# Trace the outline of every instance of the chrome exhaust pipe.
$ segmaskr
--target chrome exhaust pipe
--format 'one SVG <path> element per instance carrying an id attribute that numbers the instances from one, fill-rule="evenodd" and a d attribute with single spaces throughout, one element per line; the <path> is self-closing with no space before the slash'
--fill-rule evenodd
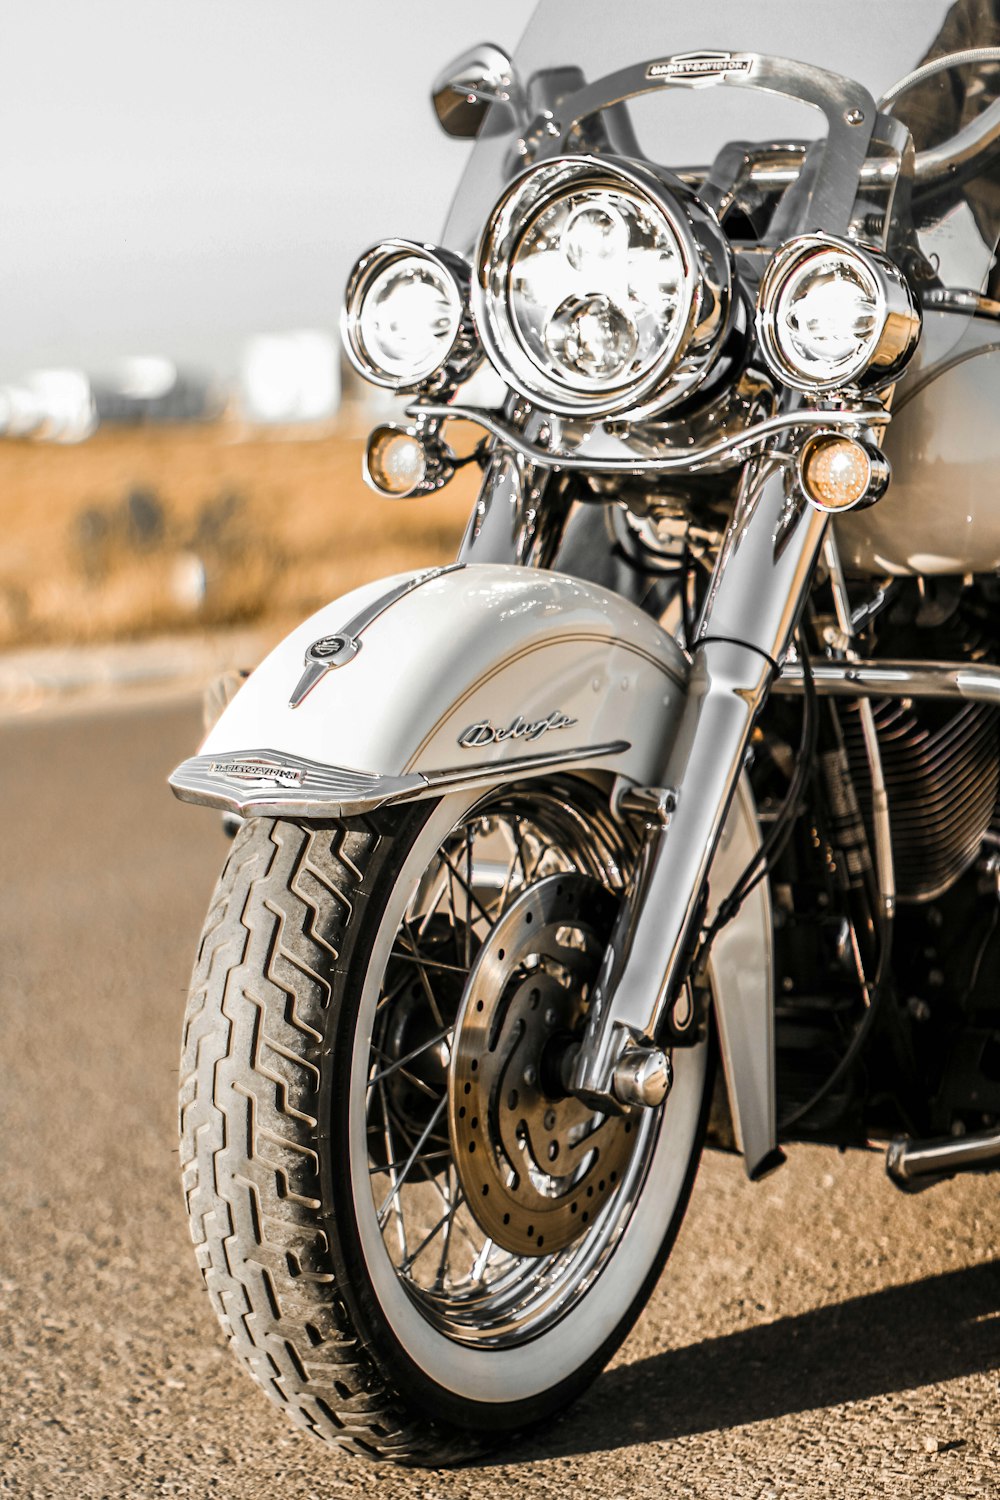
<path id="1" fill-rule="evenodd" d="M 888 1147 L 886 1157 L 886 1172 L 895 1185 L 905 1191 L 912 1192 L 931 1186 L 936 1181 L 964 1172 L 984 1169 L 1000 1162 L 1000 1129 L 970 1135 L 918 1141 L 903 1137 L 894 1139 Z"/>

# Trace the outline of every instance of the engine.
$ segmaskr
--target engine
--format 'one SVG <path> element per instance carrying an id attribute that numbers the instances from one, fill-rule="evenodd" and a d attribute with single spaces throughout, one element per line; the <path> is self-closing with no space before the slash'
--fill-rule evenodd
<path id="1" fill-rule="evenodd" d="M 931 902 L 945 893 L 976 860 L 994 817 L 1000 785 L 1000 727 L 996 708 L 978 703 L 880 700 L 873 707 L 889 801 L 898 899 L 903 902 Z M 876 655 L 937 660 L 994 661 L 1000 659 L 998 644 L 990 632 L 984 601 L 969 590 L 953 602 L 939 598 L 929 602 L 912 588 L 891 612 L 878 637 Z M 871 825 L 871 785 L 857 705 L 841 708 L 844 738 L 853 778 L 867 822 Z M 939 616 L 950 606 L 951 612 L 943 621 Z"/>

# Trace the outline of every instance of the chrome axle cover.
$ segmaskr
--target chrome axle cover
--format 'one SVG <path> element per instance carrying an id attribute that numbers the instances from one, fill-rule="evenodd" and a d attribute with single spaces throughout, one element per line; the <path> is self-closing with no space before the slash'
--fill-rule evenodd
<path id="1" fill-rule="evenodd" d="M 450 1073 L 449 1112 L 453 1154 L 466 1200 L 479 1225 L 494 1242 L 515 1255 L 543 1256 L 568 1246 L 600 1217 L 622 1178 L 639 1134 L 636 1120 L 627 1115 L 604 1115 L 562 1091 L 557 1062 L 566 1045 L 583 1031 L 590 991 L 616 914 L 617 898 L 594 878 L 576 873 L 553 875 L 529 887 L 500 920 L 478 954 L 459 1011 Z"/>

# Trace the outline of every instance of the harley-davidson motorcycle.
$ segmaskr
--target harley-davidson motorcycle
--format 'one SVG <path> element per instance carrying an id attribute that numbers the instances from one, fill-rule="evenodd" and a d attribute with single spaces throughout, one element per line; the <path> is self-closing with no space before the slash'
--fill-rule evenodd
<path id="1" fill-rule="evenodd" d="M 546 2 L 512 57 L 484 45 L 449 67 L 433 91 L 441 126 L 475 143 L 440 246 L 391 239 L 363 254 L 350 278 L 342 327 L 350 360 L 373 385 L 410 396 L 405 418 L 371 433 L 364 474 L 380 496 L 420 499 L 473 462 L 483 479 L 457 562 L 361 586 L 305 621 L 236 690 L 223 683 L 207 741 L 170 779 L 179 798 L 221 810 L 237 833 L 204 927 L 187 1010 L 180 1098 L 184 1184 L 198 1261 L 233 1352 L 296 1424 L 356 1452 L 438 1465 L 549 1419 L 593 1380 L 643 1309 L 678 1232 L 705 1137 L 741 1155 L 752 1182 L 780 1167 L 790 1141 L 885 1150 L 889 1178 L 905 1191 L 1000 1162 L 1000 758 L 999 292 L 992 283 L 1000 208 L 1000 11 L 995 0 L 839 0 L 836 5 Z M 483 363 L 504 381 L 503 401 L 478 404 L 465 387 Z"/>

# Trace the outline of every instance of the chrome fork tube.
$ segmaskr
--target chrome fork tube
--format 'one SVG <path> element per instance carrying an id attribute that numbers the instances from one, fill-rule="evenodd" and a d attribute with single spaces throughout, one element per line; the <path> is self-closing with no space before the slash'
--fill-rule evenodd
<path id="1" fill-rule="evenodd" d="M 788 500 L 783 470 L 774 462 L 758 473 L 748 472 L 734 518 L 720 552 L 703 615 L 696 632 L 689 692 L 676 738 L 664 766 L 662 784 L 675 790 L 675 807 L 666 826 L 650 834 L 653 844 L 631 898 L 624 902 L 592 996 L 587 1032 L 573 1066 L 570 1082 L 573 1090 L 595 1100 L 611 1100 L 614 1062 L 632 1039 L 657 1040 L 684 979 L 698 929 L 709 870 L 743 765 L 754 720 L 794 630 L 826 528 L 826 517 L 797 499 Z"/>

